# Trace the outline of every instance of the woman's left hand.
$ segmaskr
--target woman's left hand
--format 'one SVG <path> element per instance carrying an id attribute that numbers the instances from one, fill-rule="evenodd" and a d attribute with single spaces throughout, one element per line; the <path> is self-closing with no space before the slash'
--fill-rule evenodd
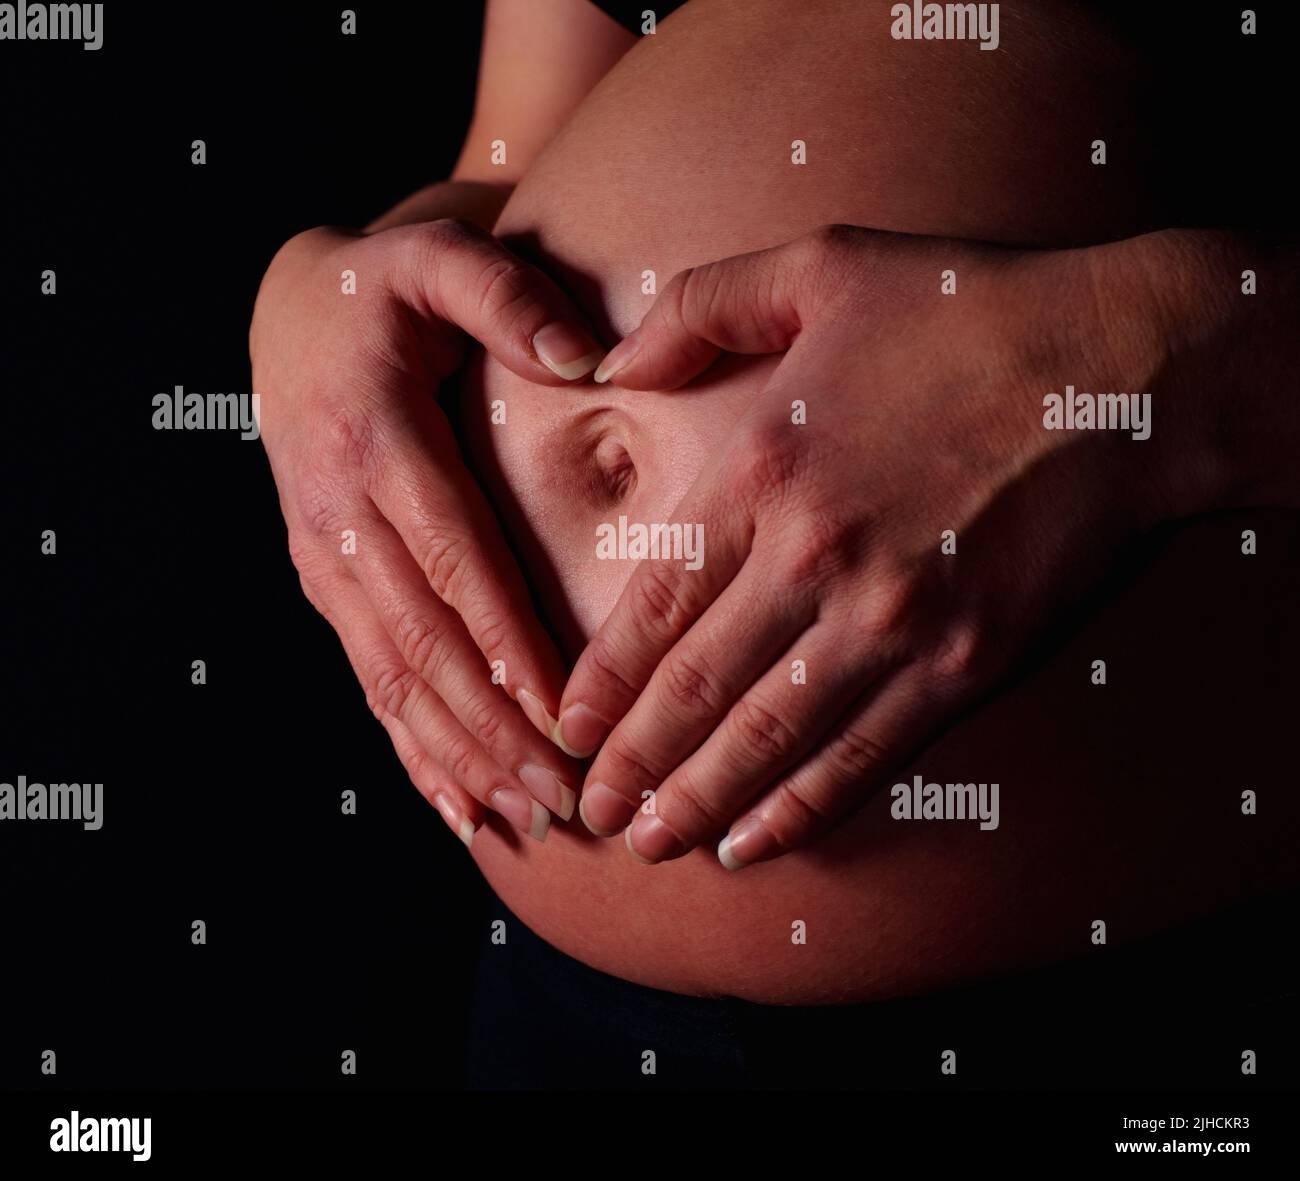
<path id="1" fill-rule="evenodd" d="M 1189 319 L 1173 277 L 1199 270 L 1176 233 L 1086 249 L 1034 252 L 834 226 L 784 246 L 703 266 L 678 275 L 596 375 L 633 389 L 672 390 L 703 371 L 721 352 L 785 354 L 762 393 L 680 503 L 671 521 L 703 531 L 703 565 L 694 571 L 672 556 L 641 561 L 614 610 L 583 653 L 563 695 L 559 733 L 574 754 L 598 752 L 582 795 L 582 818 L 600 836 L 625 830 L 629 848 L 644 861 L 660 862 L 725 835 L 718 855 L 729 869 L 777 857 L 804 844 L 858 807 L 884 776 L 1007 677 L 1029 646 L 1100 580 L 1124 545 L 1163 522 L 1192 514 L 1213 501 L 1221 474 L 1205 407 L 1168 377 Z M 1049 429 L 1045 396 L 1073 390 L 1076 417 L 1084 394 L 1138 396 L 1106 401 L 1107 413 L 1125 411 L 1125 429 Z M 1238 282 L 1227 268 L 1214 278 L 1229 301 Z"/>

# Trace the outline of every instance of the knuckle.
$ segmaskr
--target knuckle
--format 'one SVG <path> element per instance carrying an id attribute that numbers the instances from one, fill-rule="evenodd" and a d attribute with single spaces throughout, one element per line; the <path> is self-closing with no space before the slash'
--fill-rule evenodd
<path id="1" fill-rule="evenodd" d="M 636 790 L 637 800 L 628 800 L 639 804 L 639 791 L 643 788 L 657 788 L 662 782 L 663 773 L 646 761 L 643 754 L 630 745 L 626 737 L 616 732 L 606 741 L 600 756 L 611 775 L 604 781 L 613 785 L 632 785 Z M 627 790 L 617 787 L 621 794 L 628 795 Z"/>
<path id="2" fill-rule="evenodd" d="M 686 834 L 687 830 L 694 833 L 715 832 L 724 830 L 733 818 L 723 808 L 711 801 L 707 793 L 683 773 L 679 773 L 675 778 L 668 803 L 660 805 L 661 816 L 664 812 L 670 812 L 673 820 L 671 827 L 681 836 Z"/>
<path id="3" fill-rule="evenodd" d="M 583 658 L 589 681 L 595 681 L 595 695 L 609 697 L 615 700 L 631 702 L 638 696 L 637 688 L 619 672 L 617 657 L 605 640 L 598 638 L 593 640 Z"/>
<path id="4" fill-rule="evenodd" d="M 376 444 L 376 434 L 373 419 L 356 404 L 333 407 L 322 420 L 318 442 L 319 453 L 328 470 L 365 471 L 371 466 Z"/>
<path id="5" fill-rule="evenodd" d="M 465 723 L 467 729 L 484 748 L 493 748 L 501 737 L 504 724 L 500 705 L 489 700 L 478 702 L 470 706 Z"/>
<path id="6" fill-rule="evenodd" d="M 719 694 L 715 679 L 694 656 L 690 656 L 673 651 L 666 657 L 662 669 L 662 684 L 668 699 L 676 710 L 688 717 L 713 716 L 719 703 Z"/>
<path id="7" fill-rule="evenodd" d="M 400 746 L 394 745 L 412 782 L 418 784 L 429 768 L 429 760 L 427 754 L 416 744 L 404 744 Z"/>
<path id="8" fill-rule="evenodd" d="M 478 756 L 478 749 L 470 734 L 456 734 L 448 739 L 439 750 L 438 759 L 445 772 L 457 783 L 462 785 L 469 782 Z"/>
<path id="9" fill-rule="evenodd" d="M 318 536 L 333 533 L 340 524 L 339 493 L 338 488 L 316 474 L 299 483 L 295 491 L 294 504 L 297 518 L 312 535 Z M 306 540 L 299 537 L 297 545 L 305 552 Z M 291 534 L 291 553 L 293 553 L 294 539 Z"/>
<path id="10" fill-rule="evenodd" d="M 821 581 L 828 576 L 853 568 L 861 559 L 864 547 L 864 528 L 845 516 L 822 510 L 813 510 L 802 515 L 795 540 L 791 542 L 784 564 L 785 579 L 794 586 Z"/>
<path id="11" fill-rule="evenodd" d="M 855 614 L 854 631 L 885 652 L 891 652 L 898 656 L 904 656 L 921 630 L 928 615 L 925 595 L 915 580 L 895 574 L 882 577 L 858 603 Z"/>
<path id="12" fill-rule="evenodd" d="M 743 503 L 752 503 L 775 494 L 780 495 L 794 482 L 804 469 L 797 430 L 782 422 L 769 422 L 751 429 L 748 436 L 738 448 L 729 481 L 737 490 Z"/>
<path id="13" fill-rule="evenodd" d="M 855 781 L 877 773 L 889 764 L 892 754 L 881 744 L 850 726 L 832 740 L 826 748 L 826 758 L 832 769 L 834 782 Z M 808 802 L 810 793 L 806 788 L 803 793 L 804 803 Z"/>
<path id="14" fill-rule="evenodd" d="M 435 674 L 440 664 L 440 656 L 446 636 L 446 628 L 419 606 L 413 605 L 405 609 L 397 618 L 394 629 L 399 651 L 410 669 L 418 670 L 428 678 Z"/>
<path id="15" fill-rule="evenodd" d="M 675 326 L 683 319 L 689 298 L 693 298 L 691 289 L 697 285 L 696 273 L 699 268 L 687 268 L 673 274 L 667 282 L 661 286 L 654 305 L 657 315 L 669 317 Z"/>
<path id="16" fill-rule="evenodd" d="M 954 623 L 947 628 L 941 643 L 929 660 L 931 673 L 943 682 L 961 684 L 982 680 L 989 667 L 990 659 L 990 646 L 985 641 L 983 631 L 968 623 Z"/>
<path id="17" fill-rule="evenodd" d="M 323 597 L 315 591 L 315 583 L 304 574 L 300 573 L 299 578 L 300 587 L 304 596 L 313 608 L 328 622 L 333 623 L 331 613 Z"/>
<path id="18" fill-rule="evenodd" d="M 788 724 L 773 710 L 749 698 L 742 698 L 733 708 L 731 719 L 732 733 L 740 745 L 746 763 L 782 761 L 791 756 L 797 748 L 797 736 Z"/>
<path id="19" fill-rule="evenodd" d="M 733 322 L 727 315 L 722 299 L 724 295 L 720 268 L 711 264 L 678 272 L 663 288 L 643 322 L 642 332 L 656 338 L 655 349 L 661 361 L 672 366 L 691 364 L 696 358 L 697 334 L 709 335 L 720 330 L 724 331 Z"/>
<path id="20" fill-rule="evenodd" d="M 313 568 L 317 560 L 317 551 L 313 542 L 299 531 L 291 528 L 288 535 L 288 548 L 291 561 L 295 569 L 301 577 L 306 577 Z"/>
<path id="21" fill-rule="evenodd" d="M 634 617 L 639 625 L 658 635 L 677 635 L 690 616 L 680 581 L 669 568 L 651 562 L 645 563 L 638 569 L 633 582 L 634 597 L 632 603 Z"/>
<path id="22" fill-rule="evenodd" d="M 769 829 L 784 844 L 789 844 L 800 836 L 829 828 L 833 822 L 834 812 L 828 786 L 821 786 L 809 779 L 788 781 L 783 790 L 775 794 L 771 811 L 764 819 Z"/>
<path id="23" fill-rule="evenodd" d="M 477 310 L 482 318 L 493 320 L 506 327 L 520 314 L 532 305 L 530 288 L 527 277 L 521 264 L 507 257 L 497 257 L 488 262 L 479 276 Z"/>
<path id="24" fill-rule="evenodd" d="M 481 615 L 474 620 L 474 638 L 477 645 L 484 654 L 489 657 L 505 648 L 512 633 L 510 624 L 505 620 L 492 615 Z"/>
<path id="25" fill-rule="evenodd" d="M 672 304 L 686 323 L 711 324 L 717 322 L 719 313 L 723 310 L 720 303 L 723 296 L 723 285 L 721 281 L 721 268 L 709 265 L 687 268 L 675 275 L 668 286 L 677 295 Z"/>
<path id="26" fill-rule="evenodd" d="M 368 703 L 375 716 L 381 719 L 388 716 L 399 717 L 417 691 L 420 679 L 409 667 L 390 664 L 381 668 L 374 678 L 368 694 Z"/>
<path id="27" fill-rule="evenodd" d="M 291 562 L 304 585 L 304 592 L 311 596 L 306 584 L 315 584 L 324 571 L 325 561 L 320 548 L 313 537 L 296 528 L 291 528 L 288 537 L 288 549 Z"/>
<path id="28" fill-rule="evenodd" d="M 428 583 L 438 597 L 449 604 L 458 601 L 467 575 L 469 548 L 468 539 L 462 534 L 447 532 L 434 539 L 422 565 L 423 572 Z"/>

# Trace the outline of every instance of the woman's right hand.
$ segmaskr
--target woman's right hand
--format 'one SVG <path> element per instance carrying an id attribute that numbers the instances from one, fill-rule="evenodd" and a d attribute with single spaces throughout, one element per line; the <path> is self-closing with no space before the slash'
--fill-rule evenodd
<path id="1" fill-rule="evenodd" d="M 535 383 L 561 385 L 593 371 L 601 352 L 577 312 L 551 280 L 513 255 L 491 235 L 464 221 L 445 219 L 370 234 L 322 227 L 296 236 L 277 252 L 261 284 L 249 333 L 254 387 L 261 401 L 261 429 L 288 528 L 290 553 L 306 596 L 337 631 L 374 714 L 381 720 L 413 782 L 467 844 L 489 806 L 520 830 L 542 840 L 553 812 L 567 819 L 574 805 L 577 769 L 549 740 L 565 677 L 558 654 L 532 610 L 527 591 L 485 498 L 463 464 L 449 423 L 436 400 L 439 386 L 461 365 L 474 336 L 509 369 Z"/>

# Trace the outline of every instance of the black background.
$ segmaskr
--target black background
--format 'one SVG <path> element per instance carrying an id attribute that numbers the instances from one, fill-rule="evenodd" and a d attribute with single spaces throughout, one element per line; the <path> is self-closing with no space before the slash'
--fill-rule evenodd
<path id="1" fill-rule="evenodd" d="M 0 43 L 0 100 L 4 161 L 0 175 L 0 340 L 4 367 L 0 778 L 105 783 L 105 826 L 93 834 L 71 824 L 0 826 L 0 1085 L 19 1087 L 361 1087 L 459 1085 L 471 966 L 484 926 L 488 892 L 459 844 L 409 784 L 329 628 L 301 598 L 262 445 L 233 433 L 154 431 L 151 398 L 162 391 L 250 392 L 246 334 L 259 279 L 276 248 L 295 231 L 320 223 L 359 225 L 451 167 L 469 117 L 482 5 L 359 5 L 359 36 L 340 35 L 338 5 L 307 9 L 107 3 L 102 51 L 61 43 Z M 1294 130 L 1290 35 L 1234 47 L 1234 61 L 1182 39 L 1177 24 L 1151 23 L 1166 69 L 1205 78 L 1204 106 L 1164 148 L 1202 178 L 1180 188 L 1190 206 L 1295 216 L 1286 160 Z M 1152 983 L 1134 1029 L 1174 1002 L 1165 982 L 1208 974 L 1204 954 L 1180 952 Z M 1222 1042 L 1227 1053 L 1243 1031 L 1294 1047 L 1293 1004 L 1253 1010 Z M 1041 998 L 1042 1037 L 1077 1029 L 1078 1014 Z M 1000 996 L 1008 1011 L 1047 994 L 1036 984 Z M 363 1068 L 355 1081 L 339 1075 L 340 1050 L 357 1049 Z M 1261 927 L 1291 939 L 1288 908 Z M 340 815 L 342 789 L 358 791 L 359 815 Z M 40 1076 L 40 1053 L 58 1052 L 58 1076 Z M 40 555 L 42 530 L 57 531 L 58 556 Z M 40 273 L 57 271 L 58 295 L 41 295 Z M 191 945 L 192 920 L 207 922 L 208 946 Z M 207 661 L 207 685 L 190 684 L 194 659 Z M 207 164 L 191 164 L 192 140 L 206 141 Z M 1242 4 L 1218 5 L 1220 20 L 1235 21 Z"/>
<path id="2" fill-rule="evenodd" d="M 358 1050 L 362 1085 L 459 1083 L 464 1000 L 486 890 L 462 847 L 408 782 L 329 628 L 300 596 L 264 448 L 231 432 L 153 430 L 151 397 L 163 391 L 250 392 L 247 329 L 260 277 L 279 243 L 314 224 L 363 224 L 403 196 L 450 172 L 470 114 L 481 23 L 480 4 L 360 6 L 358 36 L 340 35 L 339 7 L 269 11 L 260 6 L 107 4 L 102 50 L 65 43 L 0 43 L 4 122 L 3 198 L 4 514 L 0 780 L 104 782 L 104 829 L 91 833 L 69 823 L 0 826 L 1 1083 L 23 1086 L 340 1085 L 340 1050 Z M 43 1049 L 57 1050 L 58 1078 L 38 1074 Z M 358 815 L 341 815 L 340 791 L 357 790 Z M 39 554 L 42 530 L 57 531 L 57 556 Z M 207 922 L 208 946 L 191 945 L 192 920 Z M 40 273 L 57 271 L 57 295 L 40 294 Z M 194 659 L 207 661 L 207 685 L 190 684 Z M 192 140 L 207 142 L 207 165 L 191 164 Z"/>

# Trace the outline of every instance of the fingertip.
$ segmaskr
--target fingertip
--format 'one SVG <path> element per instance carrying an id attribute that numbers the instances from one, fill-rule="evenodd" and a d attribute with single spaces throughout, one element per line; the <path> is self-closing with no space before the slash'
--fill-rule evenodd
<path id="1" fill-rule="evenodd" d="M 567 821 L 572 817 L 576 804 L 576 792 L 561 781 L 550 769 L 534 764 L 524 764 L 517 769 L 516 774 L 534 797 L 562 820 Z"/>
<path id="2" fill-rule="evenodd" d="M 726 869 L 734 871 L 777 856 L 782 852 L 782 846 L 763 822 L 756 815 L 741 819 L 720 842 L 717 851 L 718 860 Z"/>
<path id="3" fill-rule="evenodd" d="M 555 732 L 557 721 L 550 713 L 540 698 L 529 690 L 520 688 L 516 694 L 516 700 L 528 719 L 541 734 L 550 740 Z"/>
<path id="4" fill-rule="evenodd" d="M 572 362 L 560 363 L 539 354 L 539 358 L 556 375 L 567 381 L 575 381 L 584 377 L 597 367 L 603 354 L 598 351 L 593 351 Z"/>
<path id="5" fill-rule="evenodd" d="M 615 836 L 619 833 L 619 828 L 606 828 L 594 823 L 588 814 L 586 806 L 588 801 L 588 793 L 584 793 L 578 804 L 579 817 L 584 825 L 592 835 L 605 839 Z"/>
<path id="6" fill-rule="evenodd" d="M 590 757 L 601 746 L 611 728 L 589 707 L 580 702 L 563 710 L 551 733 L 552 740 L 567 754 L 574 758 L 583 759 Z"/>
<path id="7" fill-rule="evenodd" d="M 532 817 L 528 835 L 538 842 L 544 842 L 549 831 L 551 820 L 551 813 L 535 799 L 532 803 Z"/>
<path id="8" fill-rule="evenodd" d="M 532 336 L 531 346 L 538 359 L 554 374 L 567 381 L 575 381 L 587 375 L 601 363 L 603 352 L 587 333 L 561 321 L 554 321 L 545 325 Z"/>
<path id="9" fill-rule="evenodd" d="M 471 848 L 476 829 L 470 819 L 455 803 L 447 792 L 436 792 L 432 801 L 436 809 L 447 825 L 458 837 L 467 848 Z"/>
<path id="10" fill-rule="evenodd" d="M 633 826 L 628 826 L 624 831 L 624 841 L 626 849 L 633 857 L 637 861 L 645 865 L 654 865 L 654 861 L 642 855 L 634 846 L 632 842 Z"/>
<path id="11" fill-rule="evenodd" d="M 727 870 L 733 871 L 745 868 L 748 863 L 741 861 L 735 857 L 732 851 L 732 839 L 729 833 L 720 842 L 717 849 L 717 855 L 720 862 Z"/>
<path id="12" fill-rule="evenodd" d="M 602 384 L 607 383 L 616 375 L 625 371 L 627 366 L 640 354 L 641 343 L 638 333 L 634 331 L 625 337 L 608 352 L 597 368 L 593 376 L 594 382 Z"/>
<path id="13" fill-rule="evenodd" d="M 625 830 L 624 835 L 626 848 L 636 859 L 644 864 L 656 864 L 679 857 L 688 851 L 688 847 L 657 813 L 648 813 L 643 810 Z"/>
<path id="14" fill-rule="evenodd" d="M 572 758 L 580 760 L 590 757 L 594 750 L 579 750 L 568 744 L 560 731 L 559 724 L 556 723 L 550 735 L 551 741 L 564 753 Z"/>
<path id="15" fill-rule="evenodd" d="M 549 829 L 551 814 L 543 805 L 521 788 L 506 786 L 493 791 L 488 798 L 488 804 L 511 824 L 514 828 L 540 842 L 544 842 Z"/>

